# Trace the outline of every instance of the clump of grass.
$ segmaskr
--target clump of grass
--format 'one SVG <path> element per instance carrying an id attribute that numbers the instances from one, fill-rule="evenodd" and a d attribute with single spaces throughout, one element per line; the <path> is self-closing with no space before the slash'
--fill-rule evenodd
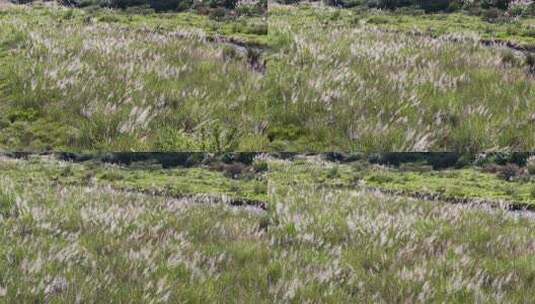
<path id="1" fill-rule="evenodd" d="M 16 215 L 16 198 L 15 194 L 12 189 L 10 189 L 3 185 L 0 189 L 0 216 L 3 218 L 7 218 L 11 216 Z M 3 181 L 6 182 L 8 181 Z"/>
<path id="2" fill-rule="evenodd" d="M 332 166 L 331 168 L 327 170 L 326 175 L 327 178 L 333 178 L 337 177 L 339 173 L 338 172 L 338 166 Z"/>
<path id="3" fill-rule="evenodd" d="M 264 160 L 255 160 L 253 163 L 253 165 L 255 172 L 267 172 L 269 168 L 268 162 Z"/>

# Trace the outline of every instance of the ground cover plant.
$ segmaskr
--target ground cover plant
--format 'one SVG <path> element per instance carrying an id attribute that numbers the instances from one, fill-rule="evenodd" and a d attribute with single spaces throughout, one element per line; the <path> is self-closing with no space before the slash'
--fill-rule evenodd
<path id="1" fill-rule="evenodd" d="M 475 159 L 470 163 L 461 159 L 456 163 L 451 163 L 449 167 L 436 169 L 422 161 L 404 163 L 393 166 L 370 163 L 365 157 L 358 160 L 345 163 L 340 163 L 329 161 L 327 155 L 321 156 L 316 155 L 309 157 L 301 157 L 292 162 L 291 171 L 273 170 L 272 176 L 275 180 L 279 176 L 295 179 L 296 183 L 303 182 L 318 184 L 334 189 L 361 189 L 413 197 L 420 197 L 458 203 L 485 203 L 506 208 L 521 209 L 535 209 L 535 180 L 533 166 L 533 159 L 521 166 L 511 163 L 504 163 L 498 164 Z"/>
<path id="2" fill-rule="evenodd" d="M 223 178 L 233 179 L 247 189 L 248 178 L 217 176 L 218 168 L 199 163 L 162 169 L 162 155 L 155 157 L 118 155 L 93 157 L 68 154 L 46 155 L 9 154 L 0 158 L 0 269 L 0 302 L 85 302 L 104 297 L 114 302 L 135 301 L 162 303 L 185 302 L 253 302 L 268 303 L 323 302 L 463 302 L 470 301 L 526 303 L 532 295 L 535 273 L 535 217 L 531 213 L 510 211 L 473 203 L 463 205 L 417 199 L 354 187 L 342 187 L 348 168 L 341 163 L 334 173 L 325 157 L 295 156 L 286 160 L 266 155 L 257 155 L 251 165 L 267 179 L 267 201 L 264 207 L 253 205 L 232 205 L 212 193 L 226 193 Z M 121 180 L 144 185 L 149 174 L 156 188 L 165 183 L 197 193 L 211 193 L 211 197 L 150 193 L 141 189 L 120 187 Z M 127 160 L 128 164 L 110 164 L 110 160 Z M 323 172 L 327 171 L 328 178 L 322 179 Z M 238 196 L 248 197 L 245 190 Z"/>
<path id="3" fill-rule="evenodd" d="M 144 15 L 113 11 L 99 10 L 95 12 L 54 6 L 10 6 L 0 12 L 0 86 L 2 90 L 0 96 L 0 149 L 19 150 L 86 150 L 127 151 L 131 150 L 178 151 L 262 150 L 266 141 L 260 132 L 265 118 L 263 104 L 256 102 L 256 93 L 262 89 L 263 65 L 261 55 L 267 24 L 259 17 L 245 17 L 230 21 L 213 21 L 206 16 L 190 13 Z"/>
<path id="4" fill-rule="evenodd" d="M 30 155 L 28 161 L 21 161 L 13 165 L 6 165 L 2 167 L 2 175 L 9 178 L 15 182 L 22 183 L 26 180 L 34 179 L 65 186 L 95 186 L 110 187 L 116 190 L 155 194 L 178 198 L 193 196 L 206 196 L 220 199 L 224 198 L 237 203 L 259 205 L 267 201 L 267 180 L 264 160 L 256 160 L 249 166 L 236 162 L 226 164 L 217 162 L 187 166 L 177 166 L 169 168 L 163 168 L 161 163 L 151 160 L 133 162 L 127 165 L 113 164 L 92 159 L 77 163 L 61 161 L 53 155 L 44 158 Z"/>
<path id="5" fill-rule="evenodd" d="M 488 149 L 530 150 L 534 143 L 532 117 L 535 92 L 530 57 L 506 47 L 488 46 L 482 43 L 482 34 L 488 22 L 461 15 L 442 16 L 391 16 L 387 13 L 360 13 L 349 10 L 304 5 L 288 6 L 274 4 L 269 7 L 269 38 L 278 50 L 276 59 L 270 60 L 267 75 L 270 103 L 270 127 L 268 131 L 272 144 L 280 150 L 301 151 L 426 151 L 468 151 L 477 152 Z M 449 28 L 444 24 L 440 30 L 428 35 L 410 25 L 417 22 L 430 22 L 442 18 L 447 20 L 441 24 L 451 23 L 456 18 L 466 18 L 478 26 L 467 25 L 466 31 L 461 25 Z M 530 33 L 509 36 L 514 41 L 531 41 Z M 506 31 L 507 25 L 495 25 L 497 32 Z M 531 24 L 518 29 L 532 28 Z M 398 20 L 408 20 L 405 25 Z M 488 35 L 494 36 L 491 29 Z"/>
<path id="6" fill-rule="evenodd" d="M 501 209 L 485 209 L 475 206 L 447 204 L 385 195 L 379 192 L 362 191 L 358 189 L 334 189 L 287 174 L 280 174 L 270 185 L 270 196 L 275 208 L 272 216 L 276 224 L 269 230 L 274 236 L 273 256 L 279 263 L 278 295 L 281 302 L 369 302 L 380 303 L 407 302 L 430 303 L 500 302 L 525 303 L 533 296 L 533 262 L 535 226 L 532 218 L 516 216 Z M 282 173 L 292 171 L 292 161 L 277 164 Z"/>
<path id="7" fill-rule="evenodd" d="M 264 265 L 269 261 L 269 241 L 260 227 L 266 216 L 262 209 L 251 207 L 234 207 L 219 199 L 207 200 L 197 196 L 177 198 L 161 195 L 144 194 L 134 191 L 124 191 L 91 183 L 83 184 L 55 183 L 55 169 L 63 172 L 67 168 L 77 174 L 80 169 L 73 165 L 41 160 L 19 160 L 1 157 L 0 164 L 3 173 L 0 177 L 0 274 L 0 302 L 51 302 L 58 303 L 99 301 L 116 302 L 132 301 L 162 303 L 185 302 L 215 302 L 223 298 L 242 302 L 261 301 L 267 297 L 268 290 Z M 200 181 L 192 180 L 192 186 Z"/>
<path id="8" fill-rule="evenodd" d="M 190 10 L 178 13 L 144 13 L 127 9 L 71 8 L 44 5 L 10 6 L 0 13 L 1 93 L 0 150 L 202 151 L 434 151 L 529 150 L 534 147 L 533 115 L 535 56 L 532 52 L 534 18 L 522 15 L 501 22 L 465 12 L 425 14 L 416 10 L 339 9 L 302 4 L 290 6 L 275 4 L 270 6 L 269 17 L 254 15 L 214 18 Z"/>

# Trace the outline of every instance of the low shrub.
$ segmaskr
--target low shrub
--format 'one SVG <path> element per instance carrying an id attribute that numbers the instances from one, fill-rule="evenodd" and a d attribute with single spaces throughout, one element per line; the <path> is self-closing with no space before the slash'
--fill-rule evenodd
<path id="1" fill-rule="evenodd" d="M 431 12 L 444 11 L 450 8 L 450 0 L 418 0 L 417 2 L 419 6 L 427 12 Z"/>
<path id="2" fill-rule="evenodd" d="M 268 171 L 269 167 L 267 162 L 262 160 L 255 160 L 253 164 L 253 169 L 254 167 L 255 172 L 264 172 Z"/>
<path id="3" fill-rule="evenodd" d="M 498 176 L 502 179 L 508 181 L 510 181 L 519 176 L 523 173 L 519 166 L 515 164 L 510 163 L 503 166 L 498 169 Z"/>
<path id="4" fill-rule="evenodd" d="M 486 9 L 491 8 L 497 8 L 503 10 L 507 9 L 511 0 L 480 0 L 480 4 L 482 8 Z"/>

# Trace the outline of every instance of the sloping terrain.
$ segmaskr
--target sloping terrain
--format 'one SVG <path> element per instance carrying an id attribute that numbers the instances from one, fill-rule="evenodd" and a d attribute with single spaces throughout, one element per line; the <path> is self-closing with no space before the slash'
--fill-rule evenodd
<path id="1" fill-rule="evenodd" d="M 0 88 L 0 149 L 35 151 L 51 150 L 106 151 L 205 151 L 238 150 L 249 151 L 262 150 L 266 141 L 260 132 L 266 118 L 262 105 L 257 103 L 256 93 L 261 90 L 264 66 L 261 54 L 268 26 L 261 18 L 253 17 L 231 21 L 217 21 L 192 13 L 144 15 L 106 10 L 90 11 L 58 7 L 12 7 L 0 15 Z"/>
<path id="2" fill-rule="evenodd" d="M 529 302 L 533 295 L 535 221 L 531 218 L 517 217 L 502 210 L 474 208 L 466 205 L 438 204 L 434 202 L 400 197 L 385 196 L 379 192 L 367 192 L 356 189 L 345 190 L 324 188 L 319 184 L 296 182 L 289 175 L 287 180 L 281 180 L 270 187 L 272 203 L 276 205 L 273 216 L 278 224 L 270 230 L 274 235 L 273 256 L 279 263 L 280 278 L 276 284 L 277 295 L 281 302 L 375 302 L 386 303 L 409 302 L 432 303 L 453 302 L 457 303 L 476 302 L 498 303 L 502 302 L 521 303 Z"/>
<path id="3" fill-rule="evenodd" d="M 401 185 L 405 173 L 412 180 L 419 176 L 448 187 L 456 181 L 466 187 L 465 194 L 470 197 L 471 178 L 466 176 L 466 171 L 415 172 L 389 170 L 375 166 L 335 164 L 316 157 L 281 159 L 266 155 L 258 156 L 253 167 L 262 168 L 269 163 L 269 171 L 259 170 L 256 179 L 249 179 L 250 171 L 202 165 L 162 169 L 160 162 L 136 161 L 121 165 L 98 161 L 65 162 L 46 156 L 23 155 L 23 158 L 0 157 L 0 255 L 0 302 L 85 302 L 104 297 L 113 302 L 133 301 L 162 303 L 185 302 L 213 302 L 224 303 L 247 302 L 271 303 L 316 302 L 452 302 L 527 303 L 533 296 L 535 272 L 535 217 L 496 206 L 475 203 L 453 204 L 438 200 L 415 199 L 407 195 L 392 195 L 379 190 L 370 190 L 351 182 L 358 174 L 360 180 L 370 182 L 390 173 L 392 184 Z M 265 199 L 263 206 L 252 204 L 233 204 L 231 197 Z M 479 185 L 482 193 L 492 177 L 480 174 L 485 183 Z M 258 181 L 265 181 L 264 187 L 252 186 Z"/>
<path id="4" fill-rule="evenodd" d="M 290 151 L 468 151 L 475 152 L 494 149 L 511 149 L 517 151 L 529 151 L 534 145 L 532 116 L 535 97 L 532 58 L 499 45 L 486 46 L 482 41 L 483 34 L 492 36 L 494 32 L 484 32 L 486 24 L 504 32 L 508 27 L 495 25 L 479 20 L 480 25 L 470 32 L 454 27 L 442 29 L 442 33 L 428 33 L 410 25 L 419 17 L 380 13 L 359 13 L 358 11 L 301 5 L 294 6 L 272 5 L 270 9 L 269 36 L 278 50 L 277 60 L 271 60 L 268 70 L 269 87 L 274 88 L 270 97 L 270 137 L 279 150 Z M 432 16 L 420 20 L 432 20 Z M 524 37 L 519 35 L 510 39 Z"/>

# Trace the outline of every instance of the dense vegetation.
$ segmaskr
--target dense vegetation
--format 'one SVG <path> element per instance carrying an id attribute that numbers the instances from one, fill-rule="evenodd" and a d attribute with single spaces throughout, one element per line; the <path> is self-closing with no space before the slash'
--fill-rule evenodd
<path id="1" fill-rule="evenodd" d="M 179 11 L 194 10 L 200 13 L 206 14 L 210 14 L 215 17 L 219 17 L 235 15 L 262 15 L 266 13 L 267 9 L 267 0 L 251 1 L 225 0 L 193 1 L 194 0 L 57 0 L 59 4 L 70 7 L 75 7 L 95 9 L 99 7 L 121 9 L 130 9 L 130 11 L 144 12 L 145 13 L 152 11 L 160 12 Z M 11 2 L 22 4 L 32 3 L 35 0 L 11 0 Z"/>
<path id="2" fill-rule="evenodd" d="M 110 187 L 116 190 L 155 194 L 178 198 L 200 195 L 205 195 L 217 198 L 224 196 L 231 202 L 238 204 L 261 204 L 267 202 L 267 163 L 253 154 L 243 154 L 209 155 L 201 153 L 161 154 L 118 154 L 114 153 L 91 155 L 76 155 L 63 153 L 48 155 L 52 160 L 44 160 L 29 154 L 13 154 L 21 159 L 16 166 L 4 166 L 2 171 L 4 176 L 8 177 L 17 182 L 28 179 L 53 180 L 60 186 Z M 67 161 L 55 161 L 56 158 Z"/>
<path id="3" fill-rule="evenodd" d="M 185 302 L 215 302 L 224 299 L 248 302 L 268 296 L 265 264 L 269 262 L 269 241 L 261 227 L 267 218 L 265 212 L 255 206 L 232 206 L 224 195 L 229 191 L 237 195 L 258 195 L 251 186 L 252 180 L 227 178 L 213 170 L 201 167 L 167 169 L 149 168 L 146 163 L 125 167 L 107 166 L 97 163 L 74 164 L 33 156 L 26 160 L 0 157 L 0 276 L 0 302 L 46 302 L 65 303 L 78 301 L 90 302 L 105 298 L 109 302 L 147 302 L 162 303 Z M 166 183 L 192 195 L 147 194 L 129 186 L 127 191 L 123 186 L 132 183 L 141 187 L 164 188 Z M 263 186 L 264 197 L 267 184 Z M 228 181 L 236 182 L 233 187 Z"/>
<path id="4" fill-rule="evenodd" d="M 504 150 L 529 151 L 535 147 L 534 124 L 535 102 L 535 19 L 526 15 L 497 21 L 464 12 L 424 14 L 412 8 L 406 10 L 342 9 L 306 5 L 288 6 L 272 4 L 267 18 L 255 15 L 236 15 L 231 18 L 211 18 L 191 10 L 179 13 L 143 13 L 134 10 L 84 9 L 42 6 L 5 8 L 0 15 L 0 150 L 138 151 L 443 151 L 478 152 L 484 150 Z"/>
<path id="5" fill-rule="evenodd" d="M 367 191 L 357 188 L 326 187 L 325 183 L 312 179 L 319 171 L 331 171 L 332 165 L 325 164 L 321 170 L 317 166 L 304 166 L 286 161 L 271 165 L 274 174 L 270 180 L 270 197 L 275 207 L 272 215 L 275 225 L 269 230 L 274 236 L 273 259 L 279 263 L 279 280 L 275 280 L 280 301 L 336 303 L 370 302 L 379 303 L 456 303 L 477 302 L 498 303 L 504 301 L 512 303 L 526 303 L 533 295 L 535 269 L 533 240 L 535 235 L 534 218 L 518 216 L 500 209 L 488 209 L 477 206 L 448 204 L 388 195 L 375 191 Z M 301 174 L 295 175 L 296 168 Z"/>
<path id="6" fill-rule="evenodd" d="M 355 7 L 365 8 L 392 9 L 408 8 L 411 9 L 420 9 L 426 12 L 435 12 L 439 11 L 452 12 L 462 10 L 468 11 L 473 14 L 480 14 L 485 12 L 489 15 L 493 14 L 505 16 L 535 15 L 535 5 L 532 1 L 518 0 L 323 0 L 322 2 L 328 5 L 346 7 L 346 8 Z M 277 0 L 277 2 L 286 4 L 304 2 L 300 0 Z M 308 1 L 311 2 L 318 2 L 322 0 Z"/>
<path id="7" fill-rule="evenodd" d="M 214 21 L 205 16 L 192 13 L 161 15 L 135 15 L 104 11 L 87 12 L 82 10 L 35 7 L 31 8 L 11 8 L 8 13 L 0 13 L 0 88 L 0 147 L 12 150 L 99 150 L 112 151 L 147 150 L 157 151 L 174 150 L 190 151 L 247 150 L 262 150 L 262 139 L 255 131 L 265 118 L 263 104 L 257 103 L 256 93 L 260 91 L 263 65 L 257 48 L 265 42 L 267 24 L 259 17 L 245 17 L 230 21 Z"/>
<path id="8" fill-rule="evenodd" d="M 535 82 L 531 74 L 533 54 L 514 51 L 501 45 L 484 46 L 482 35 L 496 36 L 501 31 L 510 33 L 502 39 L 514 43 L 521 41 L 529 45 L 535 45 L 532 35 L 533 28 L 532 19 L 523 19 L 514 25 L 502 24 L 491 25 L 480 18 L 461 14 L 446 14 L 418 17 L 386 12 L 365 12 L 304 6 L 282 6 L 270 6 L 269 35 L 279 49 L 276 59 L 270 62 L 267 76 L 270 90 L 270 136 L 278 150 L 363 151 L 479 151 L 495 148 L 499 149 L 530 150 L 535 144 L 532 114 L 534 110 Z M 516 32 L 506 30 L 510 27 L 518 27 Z"/>
<path id="9" fill-rule="evenodd" d="M 364 160 L 378 156 L 356 156 L 342 163 L 327 161 L 333 156 L 293 155 L 284 160 L 264 155 L 247 155 L 157 154 L 47 155 L 39 156 L 16 153 L 17 158 L 0 156 L 0 278 L 0 302 L 89 302 L 102 297 L 114 302 L 140 302 L 171 303 L 180 302 L 257 303 L 328 302 L 337 303 L 360 302 L 453 302 L 526 303 L 533 297 L 535 270 L 535 216 L 527 212 L 511 212 L 501 206 L 491 208 L 476 202 L 465 205 L 411 198 L 409 194 L 393 195 L 386 192 L 387 184 L 407 186 L 414 181 L 434 188 L 439 183 L 447 190 L 458 187 L 469 197 L 476 198 L 482 193 L 493 195 L 506 185 L 532 185 L 532 181 L 505 180 L 470 166 L 457 170 L 432 171 L 422 163 L 401 163 L 399 168 L 371 164 Z M 243 198 L 254 197 L 265 199 L 266 205 L 235 205 L 227 195 Z M 382 182 L 374 191 L 351 182 L 359 174 L 361 182 Z M 243 164 L 242 173 L 226 175 L 231 169 L 218 170 L 226 164 Z M 493 155 L 476 159 L 491 163 L 513 158 Z M 257 194 L 254 184 L 263 181 L 264 189 Z M 171 159 L 175 160 L 174 166 L 163 168 Z M 56 158 L 76 160 L 65 162 Z"/>
<path id="10" fill-rule="evenodd" d="M 486 154 L 469 157 L 449 154 L 422 154 L 418 156 L 407 154 L 389 153 L 385 154 L 353 155 L 345 159 L 334 159 L 329 153 L 320 158 L 315 157 L 292 156 L 291 171 L 282 171 L 281 176 L 299 182 L 319 184 L 326 188 L 374 191 L 410 197 L 432 199 L 456 203 L 484 204 L 514 209 L 535 209 L 535 157 L 518 154 Z M 280 175 L 273 173 L 272 178 L 276 179 Z"/>

